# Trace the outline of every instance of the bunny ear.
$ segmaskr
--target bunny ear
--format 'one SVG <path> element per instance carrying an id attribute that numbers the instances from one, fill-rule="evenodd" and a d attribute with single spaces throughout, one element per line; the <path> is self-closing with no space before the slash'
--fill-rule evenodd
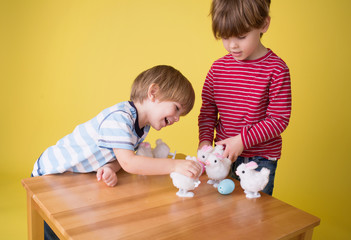
<path id="1" fill-rule="evenodd" d="M 256 162 L 252 161 L 248 163 L 247 162 L 246 167 L 249 169 L 256 169 L 258 166 Z"/>

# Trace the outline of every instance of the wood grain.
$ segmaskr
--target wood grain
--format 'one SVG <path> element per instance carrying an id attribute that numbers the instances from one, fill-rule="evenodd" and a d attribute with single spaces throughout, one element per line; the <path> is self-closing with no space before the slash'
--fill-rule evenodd
<path id="1" fill-rule="evenodd" d="M 205 175 L 201 176 L 201 185 L 194 190 L 195 196 L 191 198 L 181 198 L 176 195 L 177 189 L 173 185 L 169 176 L 142 176 L 119 172 L 118 177 L 119 181 L 117 186 L 112 188 L 106 186 L 101 182 L 97 182 L 94 173 L 84 174 L 67 173 L 59 175 L 51 175 L 26 179 L 22 180 L 23 186 L 26 188 L 29 200 L 32 199 L 33 206 L 29 205 L 29 209 L 35 208 L 62 239 L 170 239 L 219 239 L 217 238 L 243 239 L 311 239 L 313 228 L 319 224 L 320 220 L 316 217 L 263 193 L 261 198 L 247 200 L 239 183 L 235 180 L 236 188 L 230 195 L 222 195 L 214 188 L 206 183 L 207 179 Z M 29 217 L 27 221 L 33 221 L 37 225 L 38 220 Z M 29 224 L 29 228 L 36 227 Z"/>

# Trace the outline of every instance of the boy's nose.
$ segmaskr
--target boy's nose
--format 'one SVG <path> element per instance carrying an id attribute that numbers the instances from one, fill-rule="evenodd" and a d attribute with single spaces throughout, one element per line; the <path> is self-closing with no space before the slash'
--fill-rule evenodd
<path id="1" fill-rule="evenodd" d="M 174 117 L 173 118 L 174 122 L 178 122 L 180 119 L 180 114 L 176 114 L 172 116 Z"/>
<path id="2" fill-rule="evenodd" d="M 233 49 L 237 48 L 238 45 L 237 44 L 233 39 L 232 42 L 231 40 L 229 45 L 231 49 Z"/>

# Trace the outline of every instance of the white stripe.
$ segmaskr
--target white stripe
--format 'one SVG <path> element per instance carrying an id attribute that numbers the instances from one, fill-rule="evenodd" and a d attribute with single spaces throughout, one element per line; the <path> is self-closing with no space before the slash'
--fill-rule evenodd
<path id="1" fill-rule="evenodd" d="M 66 149 L 71 157 L 71 160 L 70 165 L 73 167 L 77 167 L 77 165 L 79 162 L 78 155 L 76 151 L 72 148 L 70 143 L 68 137 L 66 137 L 62 140 L 64 140 L 64 144 Z M 84 172 L 84 168 L 81 167 L 76 169 L 80 172 Z"/>
<path id="2" fill-rule="evenodd" d="M 64 158 L 65 160 L 64 156 L 63 156 L 61 151 L 56 147 L 54 147 L 53 150 L 54 155 L 58 162 L 58 165 L 56 171 L 59 173 L 63 173 L 65 171 L 64 164 Z"/>
<path id="3" fill-rule="evenodd" d="M 81 149 L 83 153 L 84 158 L 88 160 L 88 161 L 91 166 L 96 165 L 97 160 L 91 151 L 91 150 L 87 145 L 85 141 L 82 137 L 80 133 L 79 134 L 78 130 L 76 134 L 74 134 L 74 138 L 78 145 L 79 144 L 81 147 Z"/>
<path id="4" fill-rule="evenodd" d="M 42 154 L 41 158 L 44 160 L 40 161 L 40 165 L 38 165 L 42 168 L 42 172 L 47 173 L 51 173 L 51 172 L 53 168 L 51 163 L 48 157 L 48 150 L 47 150 Z"/>

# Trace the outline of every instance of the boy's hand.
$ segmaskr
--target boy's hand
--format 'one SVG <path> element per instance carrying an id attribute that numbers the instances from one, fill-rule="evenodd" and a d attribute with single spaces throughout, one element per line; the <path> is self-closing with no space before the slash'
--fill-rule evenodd
<path id="1" fill-rule="evenodd" d="M 202 172 L 202 167 L 200 163 L 196 161 L 188 160 L 176 160 L 175 163 L 175 171 L 184 175 L 191 178 L 196 178 L 200 176 Z"/>
<path id="2" fill-rule="evenodd" d="M 107 186 L 113 187 L 117 184 L 118 178 L 117 180 L 117 176 L 115 172 L 110 166 L 106 165 L 101 167 L 97 170 L 97 172 L 96 176 L 98 181 L 103 180 Z"/>
<path id="3" fill-rule="evenodd" d="M 236 161 L 236 159 L 240 156 L 244 149 L 244 146 L 241 138 L 241 134 L 238 135 L 234 137 L 228 138 L 224 140 L 216 142 L 217 145 L 225 145 L 225 149 L 223 155 L 228 158 L 232 161 Z"/>

